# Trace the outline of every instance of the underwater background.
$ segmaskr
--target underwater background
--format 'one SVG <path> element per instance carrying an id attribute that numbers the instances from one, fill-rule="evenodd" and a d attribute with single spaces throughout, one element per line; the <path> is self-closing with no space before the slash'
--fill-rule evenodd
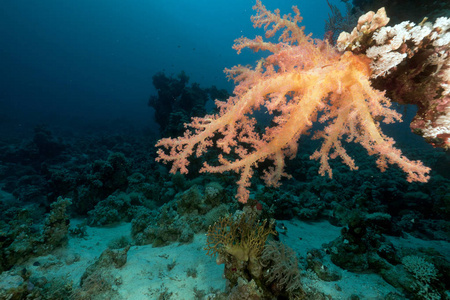
<path id="1" fill-rule="evenodd" d="M 21 122 L 45 122 L 73 127 L 77 124 L 119 119 L 141 126 L 152 126 L 153 110 L 145 108 L 150 94 L 156 94 L 152 81 L 153 74 L 161 71 L 175 75 L 184 70 L 191 80 L 207 87 L 212 85 L 232 91 L 233 86 L 224 75 L 223 69 L 238 64 L 250 64 L 258 57 L 249 52 L 238 56 L 231 47 L 235 39 L 243 35 L 254 36 L 255 32 L 250 20 L 254 1 L 221 1 L 213 3 L 209 1 L 175 1 L 67 1 L 63 3 L 56 1 L 33 2 L 25 1 L 5 1 L 1 7 L 2 63 L 1 73 L 2 83 L 1 101 L 2 122 L 19 116 Z M 318 38 L 322 38 L 324 33 L 324 22 L 328 13 L 326 1 L 320 4 L 306 3 L 302 8 L 304 18 L 303 25 Z M 296 1 L 283 1 L 283 3 L 273 3 L 273 7 L 288 12 Z"/>
<path id="2" fill-rule="evenodd" d="M 410 160 L 418 160 L 431 169 L 429 182 L 408 182 L 403 171 L 392 164 L 384 173 L 377 168 L 376 158 L 359 145 L 346 142 L 347 151 L 359 168 L 352 171 L 338 159 L 330 161 L 334 178 L 319 175 L 320 162 L 309 158 L 321 144 L 309 136 L 301 136 L 296 157 L 286 161 L 286 171 L 292 178 L 283 178 L 279 187 L 266 186 L 260 177 L 271 162 L 261 162 L 251 179 L 250 198 L 244 205 L 236 200 L 237 173 L 198 173 L 204 161 L 213 162 L 217 156 L 192 157 L 188 174 L 170 173 L 170 166 L 154 160 L 158 157 L 156 143 L 162 138 L 182 136 L 189 119 L 214 112 L 214 99 L 225 101 L 231 97 L 236 84 L 223 71 L 237 65 L 254 65 L 268 52 L 244 50 L 238 55 L 232 46 L 236 38 L 264 35 L 263 28 L 254 28 L 251 19 L 256 1 L 112 0 L 42 1 L 3 0 L 0 9 L 0 299 L 450 299 L 450 158 L 448 149 L 435 148 L 409 128 L 417 110 L 417 106 L 393 103 L 393 108 L 403 116 L 403 122 L 380 126 Z M 293 4 L 299 8 L 305 33 L 334 44 L 340 31 L 351 31 L 362 14 L 385 5 L 391 26 L 410 19 L 418 25 L 426 15 L 432 23 L 437 17 L 450 17 L 450 4 L 446 1 L 316 1 L 266 0 L 262 2 L 271 12 L 278 8 L 282 15 L 292 13 Z M 275 121 L 264 110 L 254 113 L 262 128 Z M 314 124 L 311 131 L 322 128 L 324 124 Z"/>

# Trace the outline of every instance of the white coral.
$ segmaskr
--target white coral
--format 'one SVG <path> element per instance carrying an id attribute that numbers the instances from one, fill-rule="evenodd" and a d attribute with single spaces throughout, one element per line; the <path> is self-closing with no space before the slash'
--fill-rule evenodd
<path id="1" fill-rule="evenodd" d="M 410 27 L 414 26 L 414 23 L 406 21 L 396 25 L 392 28 L 392 30 L 391 34 L 393 34 L 393 37 L 390 43 L 391 46 L 393 50 L 395 50 L 399 48 L 403 43 L 411 38 L 411 35 L 408 29 Z"/>
<path id="2" fill-rule="evenodd" d="M 446 17 L 441 17 L 437 18 L 434 24 L 433 28 L 438 28 L 443 31 L 445 31 L 450 30 L 450 18 Z"/>
<path id="3" fill-rule="evenodd" d="M 439 35 L 437 39 L 433 42 L 433 46 L 437 47 L 444 46 L 450 44 L 450 32 L 448 32 L 442 35 Z"/>
<path id="4" fill-rule="evenodd" d="M 373 34 L 373 38 L 378 45 L 383 45 L 386 41 L 388 38 L 388 29 L 387 27 L 383 27 L 381 28 Z"/>
<path id="5" fill-rule="evenodd" d="M 376 45 L 371 47 L 366 50 L 366 55 L 373 60 L 371 65 L 373 72 L 372 77 L 382 76 L 389 73 L 391 68 L 395 67 L 403 61 L 407 56 L 406 52 L 402 46 L 409 41 L 413 42 L 415 46 L 408 53 L 414 53 L 426 37 L 430 41 L 435 48 L 444 47 L 450 45 L 450 18 L 441 17 L 437 19 L 434 25 L 427 23 L 423 25 L 417 25 L 408 21 L 403 22 L 392 27 L 388 26 L 380 28 L 374 33 L 372 37 Z M 428 58 L 428 62 L 437 66 L 436 75 L 444 64 L 448 64 L 447 54 L 442 51 L 440 53 L 434 54 Z M 443 80 L 443 86 L 446 94 L 448 90 L 447 81 Z"/>
<path id="6" fill-rule="evenodd" d="M 377 78 L 378 76 L 382 76 L 389 73 L 391 69 L 392 69 L 402 62 L 407 55 L 406 53 L 390 52 L 388 52 L 380 57 L 378 60 L 372 62 L 372 63 L 371 67 L 373 71 L 373 75 L 372 76 L 373 78 Z"/>
<path id="7" fill-rule="evenodd" d="M 375 46 L 371 47 L 366 50 L 366 56 L 374 60 L 384 55 L 389 52 L 391 52 L 391 47 L 388 45 L 382 45 L 380 46 Z"/>
<path id="8" fill-rule="evenodd" d="M 415 45 L 418 45 L 424 38 L 430 34 L 432 29 L 428 26 L 414 26 L 410 31 L 411 37 Z"/>

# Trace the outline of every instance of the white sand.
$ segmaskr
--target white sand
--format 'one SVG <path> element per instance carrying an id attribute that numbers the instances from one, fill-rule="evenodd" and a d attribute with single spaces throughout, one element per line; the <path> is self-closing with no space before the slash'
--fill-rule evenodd
<path id="1" fill-rule="evenodd" d="M 197 234 L 194 239 L 193 243 L 180 245 L 175 243 L 165 247 L 154 248 L 150 245 L 140 246 L 132 246 L 128 252 L 128 257 L 126 265 L 119 269 L 112 268 L 111 271 L 121 283 L 116 287 L 119 294 L 123 299 L 156 299 L 160 293 L 165 291 L 172 292 L 173 299 L 194 299 L 194 287 L 209 293 L 210 289 L 225 291 L 225 281 L 222 277 L 224 267 L 216 264 L 215 259 L 205 255 L 204 247 L 206 239 L 205 234 Z M 50 255 L 34 258 L 27 262 L 26 267 L 31 270 L 34 277 L 44 276 L 49 280 L 56 278 L 64 278 L 68 281 L 73 281 L 75 286 L 79 285 L 80 279 L 87 267 L 93 263 L 108 246 L 109 242 L 122 236 L 130 237 L 131 224 L 124 223 L 113 227 L 105 228 L 87 227 L 87 238 L 70 238 L 67 247 L 56 251 Z M 194 268 L 197 272 L 197 277 L 188 276 L 186 271 L 190 268 Z M 66 260 L 73 260 L 74 256 L 79 256 L 79 260 L 67 266 Z M 71 220 L 71 227 L 81 221 Z M 176 264 L 170 271 L 167 265 L 174 263 Z M 33 266 L 33 262 L 39 262 L 40 266 Z"/>
<path id="2" fill-rule="evenodd" d="M 194 289 L 203 290 L 207 295 L 212 290 L 224 291 L 226 282 L 222 277 L 223 273 L 223 265 L 217 266 L 215 259 L 205 255 L 204 247 L 206 238 L 204 234 L 197 234 L 191 244 L 181 244 L 175 243 L 164 247 L 154 248 L 150 245 L 142 246 L 132 246 L 128 253 L 128 259 L 126 265 L 119 269 L 110 269 L 118 284 L 114 287 L 118 292 L 119 298 L 128 299 L 157 299 L 162 292 L 172 293 L 171 299 L 194 299 Z M 56 251 L 50 255 L 31 259 L 26 265 L 32 272 L 33 276 L 44 276 L 49 280 L 53 278 L 65 278 L 72 281 L 77 287 L 83 273 L 107 247 L 109 242 L 122 236 L 130 237 L 131 224 L 121 224 L 116 226 L 107 228 L 96 228 L 88 227 L 88 236 L 84 238 L 71 238 L 67 247 Z M 359 274 L 348 272 L 336 267 L 342 275 L 342 279 L 335 282 L 326 282 L 316 279 L 306 279 L 304 283 L 316 288 L 335 299 L 347 299 L 353 294 L 357 294 L 362 299 L 383 299 L 385 295 L 391 291 L 397 291 L 376 274 Z M 280 221 L 287 229 L 286 235 L 280 235 L 280 239 L 296 251 L 300 257 L 305 257 L 308 250 L 315 248 L 320 248 L 323 243 L 327 243 L 339 236 L 340 228 L 330 225 L 327 221 L 310 223 L 298 221 Z M 406 243 L 408 247 L 423 246 L 423 241 L 411 238 L 408 240 L 395 238 L 397 244 Z M 187 271 L 190 267 L 197 271 L 196 279 L 188 275 Z M 448 243 L 435 242 L 446 249 L 450 249 Z M 40 266 L 32 266 L 35 261 L 40 262 Z M 69 264 L 73 259 L 78 256 L 79 260 Z M 81 221 L 72 220 L 71 226 Z M 174 264 L 173 268 L 169 270 L 169 264 Z"/>

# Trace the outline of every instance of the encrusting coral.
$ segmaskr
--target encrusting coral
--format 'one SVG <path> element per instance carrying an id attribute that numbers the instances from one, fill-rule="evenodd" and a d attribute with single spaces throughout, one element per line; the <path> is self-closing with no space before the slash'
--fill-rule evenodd
<path id="1" fill-rule="evenodd" d="M 380 122 L 389 123 L 402 120 L 400 114 L 390 108 L 391 103 L 384 93 L 372 87 L 370 79 L 373 73 L 371 66 L 372 60 L 365 55 L 348 51 L 341 53 L 325 41 L 313 40 L 296 24 L 302 20 L 298 8 L 293 6 L 295 16 L 288 15 L 280 16 L 278 9 L 271 13 L 258 1 L 254 8 L 258 13 L 251 18 L 255 27 L 264 27 L 268 39 L 281 30 L 278 43 L 266 42 L 259 35 L 255 39 L 239 38 L 233 48 L 239 52 L 246 47 L 255 51 L 266 50 L 273 53 L 258 62 L 255 68 L 237 66 L 227 70 L 228 76 L 237 83 L 233 95 L 226 102 L 216 101 L 219 113 L 193 119 L 182 137 L 161 139 L 156 146 L 160 147 L 157 160 L 172 164 L 171 172 L 188 173 L 189 157 L 194 154 L 199 157 L 215 146 L 224 154 L 218 154 L 218 164 L 205 162 L 201 172 L 220 173 L 233 170 L 241 175 L 238 184 L 237 197 L 240 202 L 246 203 L 249 197 L 248 189 L 254 168 L 265 160 L 272 161 L 273 166 L 264 171 L 263 179 L 268 186 L 277 186 L 281 177 L 290 177 L 284 172 L 285 158 L 294 158 L 297 152 L 299 138 L 311 128 L 314 122 L 325 123 L 325 128 L 315 133 L 314 138 L 323 139 L 323 145 L 310 157 L 321 162 L 319 174 L 333 176 L 328 160 L 339 157 L 353 170 L 358 169 L 354 161 L 347 153 L 341 141 L 343 137 L 348 142 L 352 141 L 360 144 L 372 155 L 378 155 L 377 166 L 383 171 L 391 164 L 397 164 L 407 175 L 407 181 L 427 182 L 430 169 L 418 161 L 412 161 L 403 156 L 400 150 L 394 147 L 394 140 L 383 134 L 380 128 Z M 263 106 L 273 117 L 271 124 L 261 133 L 256 129 L 257 119 L 251 114 Z"/>

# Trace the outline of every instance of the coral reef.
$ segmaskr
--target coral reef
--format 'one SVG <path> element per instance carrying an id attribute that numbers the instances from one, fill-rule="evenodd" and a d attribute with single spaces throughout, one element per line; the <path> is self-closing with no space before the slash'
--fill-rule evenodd
<path id="1" fill-rule="evenodd" d="M 89 225 L 94 226 L 102 226 L 109 225 L 123 221 L 130 221 L 133 213 L 132 200 L 133 196 L 125 193 L 121 192 L 119 193 L 110 195 L 105 199 L 99 202 L 94 208 L 95 209 L 89 211 L 88 214 L 90 218 Z"/>
<path id="2" fill-rule="evenodd" d="M 4 227 L 0 229 L 0 271 L 9 270 L 15 265 L 21 263 L 34 256 L 43 255 L 47 254 L 59 247 L 64 246 L 67 241 L 69 224 L 69 217 L 67 213 L 67 208 L 72 203 L 70 199 L 59 197 L 56 202 L 51 204 L 51 210 L 42 225 L 34 224 L 30 216 L 31 212 L 25 209 L 21 210 L 19 214 Z"/>
<path id="3" fill-rule="evenodd" d="M 390 105 L 390 100 L 419 105 L 419 114 L 414 121 L 417 130 L 434 145 L 445 148 L 446 136 L 423 130 L 423 123 L 445 127 L 448 66 L 448 37 L 447 18 L 416 24 L 407 22 L 387 27 L 387 16 L 381 12 L 364 15 L 353 32 L 343 35 L 339 42 L 340 52 L 327 41 L 312 40 L 297 24 L 302 20 L 296 7 L 294 16 L 281 16 L 278 10 L 271 14 L 258 0 L 253 23 L 266 30 L 267 38 L 237 39 L 234 49 L 268 50 L 271 54 L 257 63 L 255 68 L 238 66 L 226 71 L 238 83 L 233 98 L 216 88 L 204 89 L 196 84 L 189 85 L 186 73 L 172 78 L 158 72 L 153 78 L 159 94 L 150 101 L 156 110 L 163 136 L 179 134 L 190 117 L 205 114 L 205 101 L 216 97 L 218 110 L 202 118 L 194 118 L 186 134 L 178 139 L 161 139 L 158 155 L 147 132 L 104 135 L 95 130 L 87 135 L 69 131 L 54 135 L 47 127 L 38 126 L 30 138 L 11 142 L 0 141 L 0 299 L 120 299 L 130 280 L 144 280 L 139 296 L 165 299 L 185 297 L 171 288 L 182 284 L 191 288 L 193 297 L 223 299 L 330 299 L 337 294 L 348 295 L 348 283 L 358 277 L 366 279 L 362 272 L 378 278 L 381 285 L 398 292 L 376 291 L 386 299 L 445 299 L 450 287 L 450 265 L 446 256 L 431 248 L 409 248 L 397 240 L 417 241 L 430 246 L 450 242 L 450 181 L 445 152 L 422 149 L 396 138 L 403 155 L 394 146 L 381 123 L 399 120 L 400 116 Z M 221 272 L 205 262 L 210 258 L 199 253 L 205 240 L 207 253 L 225 265 L 220 290 L 208 290 L 211 272 Z M 214 174 L 195 174 L 194 170 L 206 160 L 203 170 Z M 258 108 L 270 119 L 264 124 L 255 112 Z M 151 277 L 164 283 L 151 288 L 146 285 Z M 172 174 L 165 165 L 155 163 L 155 157 L 172 164 Z M 232 200 L 236 180 L 241 203 Z M 124 268 L 128 255 L 133 255 L 133 268 Z M 297 143 L 312 131 L 312 143 Z M 325 220 L 341 228 L 314 223 Z M 302 228 L 316 225 L 314 235 Z M 69 217 L 76 217 L 75 224 L 69 229 Z M 419 160 L 433 169 L 428 181 L 428 170 Z M 255 175 L 262 171 L 265 184 Z M 359 299 L 366 296 L 353 294 L 349 299 Z M 281 178 L 291 178 L 280 187 Z M 271 40 L 278 31 L 279 42 Z M 397 164 L 400 168 L 387 167 L 388 163 Z M 191 261 L 185 266 L 181 261 L 186 258 Z M 377 163 L 384 173 L 376 171 Z"/>
<path id="4" fill-rule="evenodd" d="M 330 243 L 326 247 L 330 254 L 331 260 L 334 264 L 344 269 L 354 272 L 362 272 L 368 270 L 379 270 L 387 268 L 388 265 L 396 262 L 395 252 L 392 245 L 386 241 L 382 234 L 386 232 L 389 227 L 390 216 L 386 214 L 364 214 L 356 210 L 349 219 L 347 227 L 342 228 L 340 237 Z"/>
<path id="5" fill-rule="evenodd" d="M 12 300 L 25 299 L 26 296 L 30 294 L 28 290 L 28 284 L 26 280 L 21 276 L 12 272 L 9 271 L 0 273 L 0 299 L 10 299 Z"/>
<path id="6" fill-rule="evenodd" d="M 229 198 L 224 195 L 222 186 L 216 182 L 209 182 L 203 189 L 194 184 L 186 190 L 177 194 L 173 199 L 156 210 L 142 209 L 137 209 L 132 221 L 132 236 L 138 245 L 151 244 L 156 247 L 164 246 L 170 243 L 176 242 L 185 243 L 191 242 L 195 233 L 206 231 L 206 229 L 229 211 L 227 203 Z"/>
<path id="7" fill-rule="evenodd" d="M 114 276 L 114 268 L 118 269 L 124 266 L 127 261 L 127 254 L 130 248 L 130 245 L 122 249 L 116 250 L 106 249 L 94 263 L 86 269 L 80 281 L 80 288 L 74 291 L 73 296 L 76 299 L 120 299 L 117 296 L 117 291 L 113 287 L 121 284 L 121 280 L 119 276 Z"/>
<path id="8" fill-rule="evenodd" d="M 59 197 L 56 202 L 51 204 L 51 209 L 50 213 L 45 220 L 44 225 L 44 229 L 40 239 L 41 243 L 40 248 L 37 253 L 48 253 L 58 247 L 63 246 L 67 243 L 68 239 L 68 232 L 70 223 L 69 216 L 67 213 L 68 208 L 72 203 L 71 199 Z"/>
<path id="9" fill-rule="evenodd" d="M 74 198 L 75 210 L 79 213 L 85 213 L 95 207 L 96 204 L 118 190 L 125 190 L 128 184 L 128 176 L 131 175 L 130 165 L 127 160 L 124 154 L 119 152 L 111 152 L 106 160 L 97 160 L 90 165 L 88 173 L 78 180 L 76 188 L 74 192 Z"/>
<path id="10" fill-rule="evenodd" d="M 224 90 L 219 90 L 214 86 L 205 89 L 200 87 L 199 83 L 193 83 L 188 86 L 189 78 L 183 70 L 175 77 L 167 77 L 163 72 L 159 72 L 152 77 L 154 87 L 156 88 L 158 95 L 150 97 L 148 104 L 155 109 L 155 120 L 160 126 L 160 131 L 163 136 L 180 135 L 184 130 L 184 123 L 187 123 L 191 117 L 203 115 L 206 113 L 205 109 L 205 105 L 209 99 L 226 99 L 230 95 Z"/>
<path id="11" fill-rule="evenodd" d="M 44 126 L 36 126 L 34 130 L 33 144 L 37 149 L 38 154 L 41 159 L 57 157 L 59 155 L 65 150 L 67 146 L 60 140 L 55 139 L 51 131 Z"/>

